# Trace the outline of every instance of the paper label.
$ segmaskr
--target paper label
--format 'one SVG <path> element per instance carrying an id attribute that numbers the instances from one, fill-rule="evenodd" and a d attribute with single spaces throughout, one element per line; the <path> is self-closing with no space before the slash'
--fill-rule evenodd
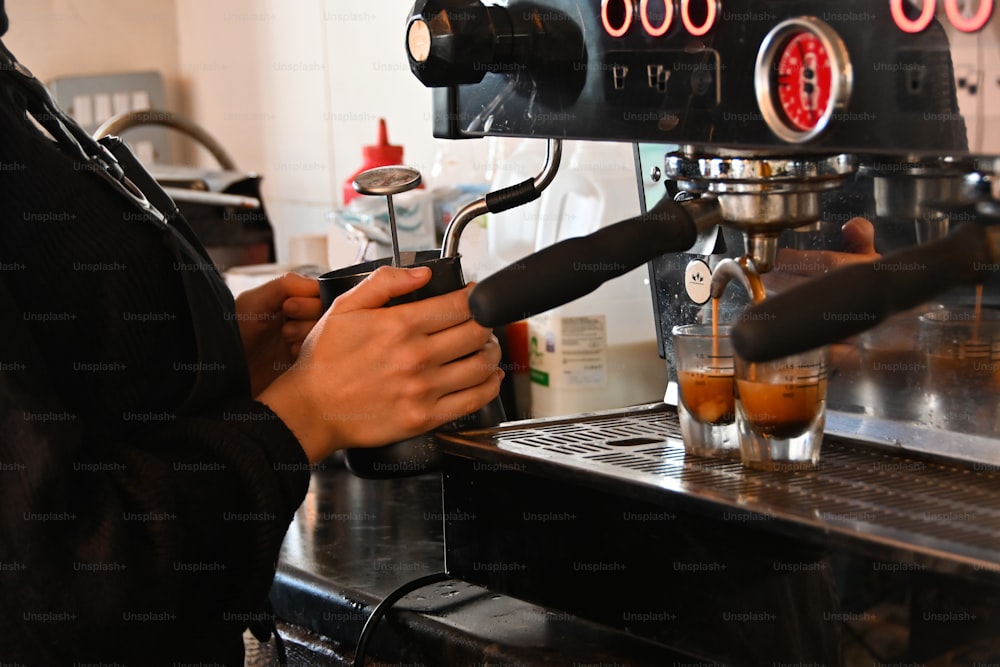
<path id="1" fill-rule="evenodd" d="M 530 376 L 532 382 L 544 386 L 573 388 L 586 387 L 602 387 L 607 385 L 608 362 L 606 317 L 602 315 L 575 317 L 556 317 L 544 315 L 529 319 Z"/>

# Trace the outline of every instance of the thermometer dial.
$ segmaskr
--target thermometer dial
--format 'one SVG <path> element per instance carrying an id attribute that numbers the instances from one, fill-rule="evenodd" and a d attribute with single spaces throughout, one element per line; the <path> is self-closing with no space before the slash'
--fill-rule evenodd
<path id="1" fill-rule="evenodd" d="M 780 138 L 792 143 L 802 143 L 817 136 L 826 129 L 835 111 L 845 106 L 850 96 L 851 80 L 851 67 L 844 45 L 834 31 L 826 24 L 809 16 L 783 22 L 774 28 L 765 39 L 761 47 L 756 65 L 755 84 L 758 102 L 763 116 L 768 125 Z"/>

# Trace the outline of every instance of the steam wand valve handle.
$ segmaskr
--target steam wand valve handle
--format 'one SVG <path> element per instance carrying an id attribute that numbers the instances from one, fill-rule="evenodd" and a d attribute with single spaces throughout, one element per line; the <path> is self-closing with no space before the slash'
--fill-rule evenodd
<path id="1" fill-rule="evenodd" d="M 840 341 L 872 328 L 891 315 L 918 306 L 936 295 L 954 287 L 981 283 L 987 278 L 1000 260 L 1000 228 L 986 228 L 973 223 L 966 223 L 944 238 L 887 255 L 874 262 L 846 266 L 811 280 L 749 307 L 733 326 L 731 334 L 735 351 L 747 361 L 764 362 Z"/>
<path id="2" fill-rule="evenodd" d="M 484 327 L 495 327 L 518 321 L 572 301 L 593 291 L 609 280 L 618 277 L 663 254 L 688 250 L 697 240 L 698 226 L 685 207 L 667 196 L 647 213 L 603 228 L 589 235 L 564 240 L 526 257 L 484 279 L 474 287 L 469 299 L 470 309 L 474 319 Z"/>
<path id="3" fill-rule="evenodd" d="M 508 11 L 505 7 L 486 6 L 477 0 L 417 0 L 412 8 L 406 35 L 406 51 L 412 73 L 428 88 L 479 83 L 489 71 L 513 56 L 513 29 Z"/>

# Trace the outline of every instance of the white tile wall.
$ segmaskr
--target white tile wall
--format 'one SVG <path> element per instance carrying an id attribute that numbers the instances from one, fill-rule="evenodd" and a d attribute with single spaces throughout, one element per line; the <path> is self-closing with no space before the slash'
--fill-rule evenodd
<path id="1" fill-rule="evenodd" d="M 403 28 L 412 0 L 379 0 L 351 5 L 340 0 L 177 0 L 180 64 L 190 113 L 214 133 L 244 168 L 259 171 L 264 177 L 264 196 L 278 233 L 279 260 L 286 254 L 289 235 L 314 232 L 340 200 L 340 183 L 361 165 L 361 146 L 376 141 L 378 117 L 387 117 L 391 142 L 405 145 L 407 161 L 426 172 L 433 157 L 430 93 L 410 75 L 403 48 Z"/>
<path id="2" fill-rule="evenodd" d="M 405 21 L 413 0 L 368 0 L 360 4 L 336 0 L 104 0 L 6 0 L 12 26 L 4 42 L 43 80 L 69 75 L 156 69 L 165 74 L 169 107 L 191 117 L 217 138 L 242 168 L 263 174 L 264 196 L 277 231 L 279 258 L 287 252 L 285 240 L 292 234 L 313 232 L 326 221 L 325 214 L 340 202 L 340 183 L 361 164 L 361 147 L 376 140 L 378 117 L 387 118 L 391 142 L 406 146 L 406 160 L 427 174 L 435 152 L 431 129 L 431 95 L 408 71 L 403 44 Z M 202 164 L 212 165 L 211 158 L 206 154 L 195 156 Z M 99 102 L 113 108 L 113 98 Z"/>

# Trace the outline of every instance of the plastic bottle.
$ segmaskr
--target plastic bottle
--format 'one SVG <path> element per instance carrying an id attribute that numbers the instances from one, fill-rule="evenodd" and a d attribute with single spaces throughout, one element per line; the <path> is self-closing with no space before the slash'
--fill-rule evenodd
<path id="1" fill-rule="evenodd" d="M 667 364 L 659 357 L 647 267 L 643 266 L 605 284 L 587 296 L 528 319 L 531 377 L 531 417 L 563 416 L 661 401 L 667 384 Z M 535 246 L 536 250 L 568 238 L 590 234 L 600 228 L 640 214 L 632 145 L 595 142 L 572 142 L 568 158 L 541 200 Z"/>
<path id="2" fill-rule="evenodd" d="M 541 199 L 532 202 L 501 213 L 487 215 L 486 230 L 488 256 L 477 275 L 481 279 L 536 251 L 537 247 L 538 227 Z M 508 157 L 498 162 L 494 169 L 494 176 L 489 191 L 496 191 L 522 182 L 538 175 L 544 165 L 547 152 L 547 141 L 543 139 L 522 139 Z"/>
<path id="3" fill-rule="evenodd" d="M 486 250 L 478 264 L 477 279 L 481 279 L 535 251 L 541 199 L 498 214 L 486 215 Z M 506 326 L 496 333 L 502 342 L 503 356 L 502 362 L 506 375 L 501 391 L 508 419 L 525 419 L 531 416 L 531 393 L 528 336 L 528 322 L 523 320 Z M 544 165 L 547 152 L 547 142 L 543 139 L 525 139 L 517 142 L 508 156 L 495 161 L 490 191 L 496 191 L 516 184 L 538 175 Z"/>
<path id="4" fill-rule="evenodd" d="M 353 188 L 353 181 L 360 174 L 369 169 L 384 166 L 398 165 L 403 164 L 404 146 L 389 144 L 386 122 L 384 118 L 379 118 L 378 144 L 362 146 L 362 166 L 342 183 L 342 202 L 345 207 L 359 195 Z"/>
<path id="5" fill-rule="evenodd" d="M 362 147 L 362 166 L 342 183 L 343 207 L 332 214 L 333 224 L 328 232 L 328 254 L 331 267 L 343 266 L 342 257 L 333 257 L 345 242 L 345 230 L 351 230 L 346 237 L 357 240 L 359 235 L 364 236 L 367 250 L 360 256 L 354 257 L 354 261 L 372 260 L 391 255 L 390 233 L 386 198 L 360 195 L 353 189 L 353 180 L 359 174 L 371 168 L 403 164 L 404 146 L 389 144 L 385 119 L 380 119 L 378 143 Z M 395 195 L 393 199 L 396 216 L 399 245 L 401 250 L 428 250 L 437 247 L 434 229 L 434 210 L 432 197 L 423 183 L 416 189 Z"/>
<path id="6" fill-rule="evenodd" d="M 481 139 L 448 140 L 440 139 L 436 142 L 434 161 L 428 178 L 430 191 L 434 201 L 435 226 L 438 238 L 443 238 L 446 229 L 456 214 L 467 204 L 480 198 L 489 191 L 489 180 L 486 175 L 491 169 L 488 163 L 490 159 L 491 138 Z M 467 282 L 477 279 L 478 265 L 486 251 L 485 232 L 485 219 L 481 216 L 464 227 L 458 250 L 462 256 L 463 273 Z"/>

